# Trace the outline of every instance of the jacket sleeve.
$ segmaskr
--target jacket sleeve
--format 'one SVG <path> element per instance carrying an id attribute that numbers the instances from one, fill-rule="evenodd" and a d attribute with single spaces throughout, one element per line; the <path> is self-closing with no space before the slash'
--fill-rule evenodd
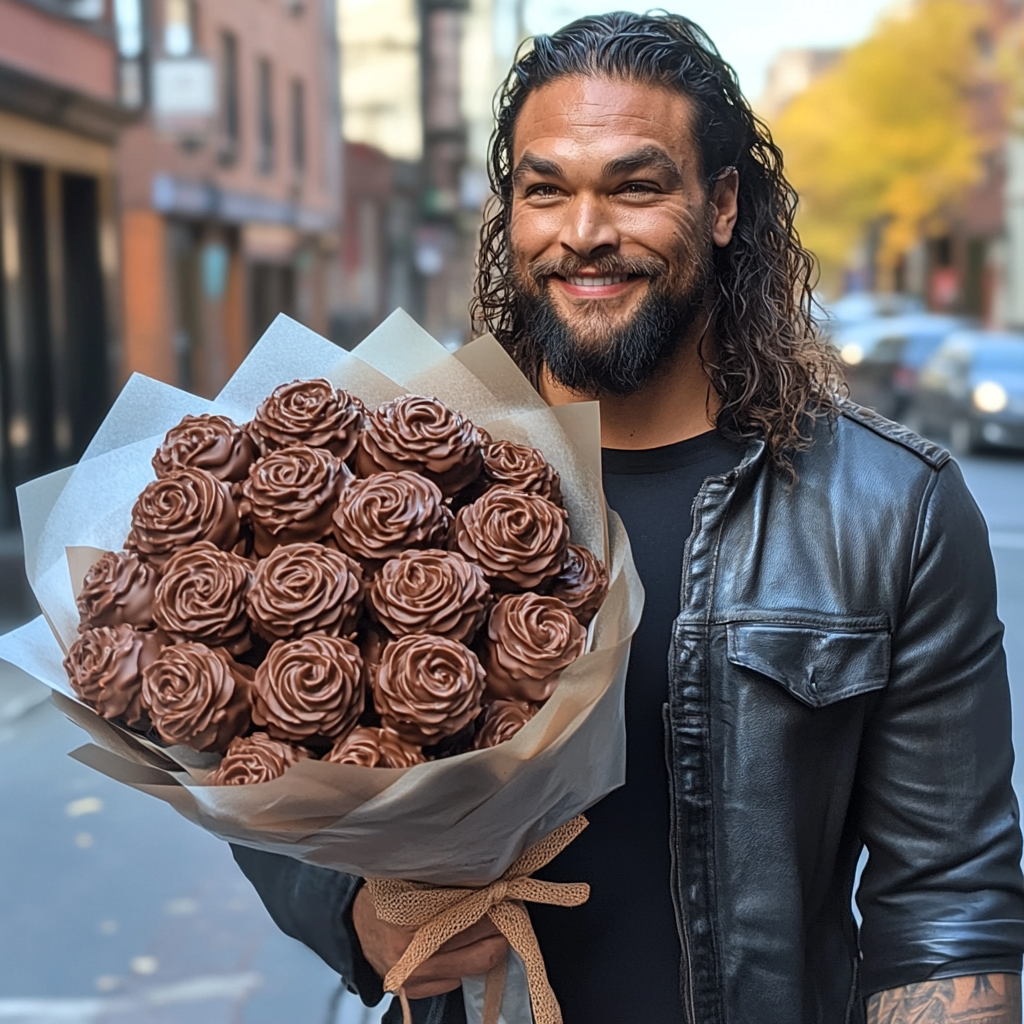
<path id="1" fill-rule="evenodd" d="M 857 897 L 861 912 L 862 988 L 865 995 L 933 978 L 980 973 L 1019 973 L 1024 942 L 1024 899 L 1018 807 L 1011 784 L 1013 761 L 1009 686 L 996 603 L 995 574 L 984 522 L 955 463 L 949 462 L 934 472 L 918 513 L 904 607 L 893 627 L 890 679 L 866 726 L 859 765 L 859 824 L 869 854 Z"/>
<path id="2" fill-rule="evenodd" d="M 234 859 L 256 890 L 275 923 L 284 933 L 308 946 L 322 958 L 367 1005 L 376 1005 L 384 996 L 382 982 L 363 955 L 352 920 L 352 904 L 362 882 L 361 878 L 301 862 L 289 857 L 232 845 Z"/>

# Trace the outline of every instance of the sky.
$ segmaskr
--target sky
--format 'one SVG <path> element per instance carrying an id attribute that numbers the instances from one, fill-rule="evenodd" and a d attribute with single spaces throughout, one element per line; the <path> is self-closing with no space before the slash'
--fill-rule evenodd
<path id="1" fill-rule="evenodd" d="M 662 5 L 667 9 L 690 17 L 705 29 L 726 59 L 737 69 L 744 92 L 753 100 L 761 94 L 768 66 L 779 51 L 790 48 L 846 46 L 867 36 L 880 13 L 892 5 L 892 0 L 728 0 L 689 0 L 673 3 L 669 0 Z M 579 16 L 613 10 L 646 10 L 659 0 L 638 3 L 624 0 L 525 0 L 525 25 L 531 33 L 550 32 Z"/>

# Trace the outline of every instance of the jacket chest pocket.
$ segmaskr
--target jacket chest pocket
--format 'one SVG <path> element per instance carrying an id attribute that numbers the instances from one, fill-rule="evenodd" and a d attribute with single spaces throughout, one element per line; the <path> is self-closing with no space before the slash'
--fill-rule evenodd
<path id="1" fill-rule="evenodd" d="M 850 697 L 880 689 L 887 684 L 890 666 L 890 636 L 883 626 L 876 629 L 846 629 L 835 627 L 769 624 L 763 623 L 728 623 L 727 628 L 727 659 L 732 664 L 753 671 L 771 680 L 807 706 L 820 708 Z"/>

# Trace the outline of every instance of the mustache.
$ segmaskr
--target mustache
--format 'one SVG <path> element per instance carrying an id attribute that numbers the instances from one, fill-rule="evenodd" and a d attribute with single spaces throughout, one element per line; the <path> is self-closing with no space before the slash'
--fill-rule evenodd
<path id="1" fill-rule="evenodd" d="M 542 289 L 551 275 L 566 278 L 577 275 L 585 268 L 599 276 L 643 276 L 654 280 L 667 274 L 670 268 L 667 261 L 653 256 L 641 256 L 631 257 L 614 254 L 589 259 L 573 254 L 567 254 L 561 257 L 536 260 L 527 265 L 527 274 L 538 288 Z"/>

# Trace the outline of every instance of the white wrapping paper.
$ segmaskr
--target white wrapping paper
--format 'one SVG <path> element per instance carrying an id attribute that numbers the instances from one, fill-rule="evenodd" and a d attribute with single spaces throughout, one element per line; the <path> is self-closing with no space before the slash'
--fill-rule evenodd
<path id="1" fill-rule="evenodd" d="M 129 381 L 79 464 L 19 488 L 28 577 L 44 615 L 0 639 L 0 655 L 54 689 L 53 700 L 94 741 L 71 755 L 109 776 L 165 801 L 189 819 L 220 838 L 362 876 L 387 876 L 447 885 L 481 886 L 495 879 L 529 846 L 624 782 L 625 746 L 623 691 L 630 640 L 639 620 L 643 597 L 623 528 L 614 514 L 607 515 L 601 488 L 599 422 L 594 402 L 549 409 L 493 338 L 481 338 L 452 356 L 402 312 L 393 315 L 350 354 L 281 315 L 212 403 L 137 375 Z M 434 395 L 498 437 L 538 446 L 560 473 L 573 539 L 607 560 L 611 582 L 608 598 L 590 626 L 587 653 L 566 669 L 550 701 L 513 739 L 496 747 L 404 769 L 372 769 L 305 760 L 271 783 L 215 788 L 203 784 L 217 758 L 180 748 L 163 748 L 91 712 L 73 694 L 60 661 L 78 631 L 74 597 L 85 571 L 101 550 L 121 549 L 136 496 L 154 476 L 150 461 L 164 434 L 187 413 L 216 412 L 244 423 L 276 385 L 289 380 L 322 376 L 361 397 L 370 408 L 406 392 Z M 526 1024 L 531 1019 L 512 983 L 502 1012 L 506 1024 Z M 467 1010 L 482 998 L 479 985 L 466 984 Z"/>

